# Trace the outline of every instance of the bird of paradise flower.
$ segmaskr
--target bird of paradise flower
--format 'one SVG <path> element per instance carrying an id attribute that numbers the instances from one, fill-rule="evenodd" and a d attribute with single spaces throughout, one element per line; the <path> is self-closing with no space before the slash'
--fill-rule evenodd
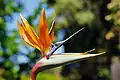
<path id="1" fill-rule="evenodd" d="M 29 45 L 33 47 L 38 49 L 41 53 L 42 54 L 42 58 L 36 63 L 32 70 L 31 77 L 32 80 L 36 80 L 36 77 L 39 72 L 44 70 L 52 68 L 63 65 L 64 64 L 72 63 L 83 59 L 86 58 L 100 55 L 106 52 L 102 52 L 97 54 L 88 54 L 88 53 L 93 51 L 96 49 L 93 49 L 89 51 L 82 53 L 64 53 L 58 54 L 54 53 L 57 49 L 70 39 L 82 30 L 85 28 L 82 28 L 63 41 L 57 42 L 54 44 L 52 42 L 54 38 L 54 33 L 55 19 L 53 20 L 50 30 L 48 30 L 48 23 L 47 25 L 45 10 L 43 9 L 41 14 L 40 19 L 38 26 L 39 35 L 37 35 L 32 27 L 24 17 L 20 14 L 22 24 L 19 23 L 19 21 L 17 21 L 18 28 L 20 35 L 25 42 Z"/>

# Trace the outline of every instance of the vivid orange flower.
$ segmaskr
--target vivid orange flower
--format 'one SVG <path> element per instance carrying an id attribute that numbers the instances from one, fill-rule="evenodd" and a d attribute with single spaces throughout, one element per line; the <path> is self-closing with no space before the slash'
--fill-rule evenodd
<path id="1" fill-rule="evenodd" d="M 54 36 L 54 26 L 55 22 L 53 20 L 53 23 L 51 27 L 50 31 L 48 31 L 48 23 L 47 25 L 45 10 L 43 9 L 41 14 L 39 23 L 38 27 L 39 35 L 36 34 L 33 28 L 28 22 L 22 15 L 20 15 L 22 24 L 21 26 L 18 20 L 17 22 L 18 28 L 20 35 L 25 42 L 29 45 L 33 47 L 38 49 L 42 54 L 42 56 L 46 56 L 48 51 L 50 50 L 50 47 L 52 43 Z"/>
<path id="2" fill-rule="evenodd" d="M 104 52 L 97 54 L 86 54 L 93 51 L 95 50 L 95 49 L 82 53 L 68 53 L 56 54 L 54 53 L 59 47 L 61 46 L 75 35 L 80 32 L 80 31 L 84 29 L 84 28 L 81 29 L 77 31 L 66 39 L 62 41 L 58 42 L 57 42 L 54 44 L 52 44 L 52 43 L 54 36 L 54 30 L 55 20 L 53 20 L 52 25 L 49 31 L 48 30 L 48 23 L 47 25 L 45 10 L 43 9 L 41 14 L 39 23 L 38 28 L 38 35 L 37 35 L 32 27 L 25 18 L 21 15 L 20 14 L 22 24 L 19 23 L 19 21 L 17 21 L 18 29 L 20 33 L 20 35 L 25 42 L 29 45 L 33 47 L 38 49 L 42 54 L 42 57 L 34 66 L 31 73 L 31 78 L 32 80 L 36 80 L 36 75 L 37 77 L 38 72 L 46 69 L 52 68 L 65 64 L 72 62 L 75 62 L 85 58 L 91 57 L 103 54 Z M 53 52 L 54 54 L 53 56 Z"/>
<path id="3" fill-rule="evenodd" d="M 36 34 L 33 28 L 24 17 L 20 14 L 20 16 L 22 24 L 19 23 L 19 21 L 17 21 L 18 29 L 20 33 L 20 35 L 25 42 L 29 45 L 33 47 L 38 49 L 42 54 L 42 57 L 46 57 L 47 59 L 61 46 L 75 35 L 80 32 L 80 31 L 84 29 L 84 28 L 81 29 L 76 32 L 66 39 L 62 41 L 58 42 L 54 44 L 52 44 L 52 42 L 54 38 L 54 33 L 55 19 L 53 20 L 52 25 L 49 31 L 48 30 L 48 23 L 47 25 L 45 10 L 43 9 L 41 14 L 40 19 L 38 26 L 38 35 Z"/>

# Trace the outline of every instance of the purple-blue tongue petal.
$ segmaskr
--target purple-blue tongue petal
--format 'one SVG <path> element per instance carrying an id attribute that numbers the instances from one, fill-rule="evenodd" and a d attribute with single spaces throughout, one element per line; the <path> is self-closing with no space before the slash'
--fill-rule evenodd
<path id="1" fill-rule="evenodd" d="M 49 59 L 50 56 L 60 47 L 66 42 L 72 38 L 74 36 L 84 29 L 86 27 L 84 27 L 82 28 L 70 36 L 66 39 L 64 40 L 51 45 L 51 49 L 49 53 L 48 54 L 47 58 Z"/>

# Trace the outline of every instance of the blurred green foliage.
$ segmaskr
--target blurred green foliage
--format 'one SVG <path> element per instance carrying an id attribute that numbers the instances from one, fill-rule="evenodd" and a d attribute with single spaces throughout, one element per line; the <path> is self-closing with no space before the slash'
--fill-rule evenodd
<path id="1" fill-rule="evenodd" d="M 34 22 L 40 14 L 41 11 L 43 7 L 43 5 L 47 5 L 48 6 L 44 8 L 46 9 L 53 8 L 55 9 L 55 13 L 47 18 L 48 24 L 50 25 L 54 16 L 56 15 L 55 39 L 57 39 L 57 33 L 60 29 L 65 31 L 65 38 L 66 38 L 79 29 L 84 26 L 85 26 L 85 30 L 83 31 L 65 44 L 65 52 L 83 52 L 89 50 L 93 48 L 96 48 L 97 52 L 105 51 L 107 52 L 105 56 L 103 56 L 96 58 L 85 60 L 77 64 L 79 66 L 74 66 L 75 64 L 70 65 L 66 66 L 63 67 L 61 71 L 62 79 L 65 80 L 79 79 L 88 78 L 87 80 L 91 80 L 89 79 L 96 80 L 101 79 L 110 80 L 110 63 L 112 55 L 119 55 L 120 45 L 119 41 L 120 23 L 120 9 L 119 11 L 120 5 L 120 1 L 118 0 L 110 0 L 112 1 L 106 0 L 43 0 L 39 2 L 39 6 L 35 9 L 33 14 L 29 15 L 27 19 L 32 26 L 34 26 L 37 32 L 37 25 L 32 23 L 34 23 Z M 0 80 L 29 80 L 30 78 L 30 72 L 33 66 L 37 60 L 41 57 L 38 50 L 30 51 L 18 35 L 19 35 L 18 31 L 14 30 L 10 31 L 7 31 L 7 27 L 6 24 L 11 21 L 13 17 L 13 13 L 19 12 L 19 13 L 24 9 L 24 5 L 18 0 L 0 0 Z M 50 71 L 47 71 L 43 73 L 39 73 L 37 79 L 44 80 L 53 80 L 57 79 L 55 74 Z M 27 63 L 23 63 L 21 64 L 14 60 L 11 59 L 17 57 L 17 55 L 24 55 L 24 57 L 27 57 L 29 61 Z M 29 50 L 25 54 L 20 51 L 19 48 L 21 45 L 25 45 L 24 49 L 25 48 Z"/>
<path id="2" fill-rule="evenodd" d="M 120 34 L 119 31 L 120 33 L 120 8 L 119 10 L 120 6 L 120 3 L 119 5 L 120 1 L 118 0 L 111 0 L 111 3 L 108 4 L 107 7 L 110 11 L 111 13 L 105 16 L 105 19 L 110 22 L 112 23 L 111 28 L 107 34 L 106 35 L 106 39 L 109 40 L 109 41 L 114 39 L 115 38 L 119 38 Z M 120 41 L 117 45 L 116 43 L 116 48 L 120 50 Z"/>
<path id="3" fill-rule="evenodd" d="M 94 58 L 89 60 L 86 60 L 82 61 L 78 67 L 75 66 L 76 71 L 78 72 L 80 76 L 76 76 L 75 80 L 81 79 L 82 80 L 97 80 L 99 79 L 110 80 L 110 71 L 111 59 L 112 55 L 120 55 L 120 48 L 117 47 L 120 45 L 119 38 L 120 27 L 119 22 L 120 22 L 119 17 L 120 10 L 119 9 L 120 5 L 119 3 L 120 1 L 118 0 L 74 0 L 76 1 L 72 0 L 47 0 L 47 4 L 48 3 L 50 7 L 54 7 L 57 16 L 56 20 L 57 24 L 56 27 L 60 27 L 62 30 L 64 27 L 65 33 L 65 38 L 66 38 L 76 31 L 81 27 L 85 26 L 85 30 L 84 31 L 80 33 L 80 37 L 79 35 L 74 37 L 75 38 L 70 40 L 64 45 L 65 47 L 65 52 L 83 52 L 90 49 L 95 48 L 97 49 L 97 52 L 106 51 L 106 55 L 98 58 Z M 73 79 L 68 76 L 73 75 L 75 74 L 73 73 L 69 73 L 73 71 L 73 66 L 71 69 L 70 67 L 71 65 L 76 65 L 74 64 L 72 64 L 64 67 L 63 66 L 63 70 L 61 72 L 61 74 L 65 77 L 69 77 L 69 79 L 67 80 L 71 80 Z"/>
<path id="4" fill-rule="evenodd" d="M 21 11 L 23 7 L 22 3 L 20 3 L 16 0 L 17 1 L 13 0 L 0 0 L 0 71 L 1 69 L 0 74 L 0 80 L 15 80 L 17 79 L 19 74 L 18 75 L 18 71 L 15 69 L 15 65 L 10 59 L 10 57 L 18 52 L 18 48 L 19 46 L 17 45 L 20 45 L 16 42 L 16 38 L 18 37 L 18 32 L 14 30 L 9 32 L 8 32 L 6 28 L 7 22 L 9 22 L 13 19 L 12 18 L 13 13 L 18 12 L 20 12 Z M 12 35 L 9 35 L 10 34 Z"/>
<path id="5" fill-rule="evenodd" d="M 38 80 L 56 80 L 56 78 L 53 74 L 47 73 L 39 73 L 37 79 Z"/>

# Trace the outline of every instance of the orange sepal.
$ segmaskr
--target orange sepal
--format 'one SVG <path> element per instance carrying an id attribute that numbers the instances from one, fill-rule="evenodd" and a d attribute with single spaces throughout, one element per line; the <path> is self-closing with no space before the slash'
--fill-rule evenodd
<path id="1" fill-rule="evenodd" d="M 54 38 L 54 33 L 55 21 L 55 16 L 52 23 L 49 33 L 49 35 L 52 42 Z"/>
<path id="2" fill-rule="evenodd" d="M 43 8 L 40 18 L 40 21 L 38 26 L 39 30 L 38 28 L 39 32 L 40 39 L 39 37 L 39 39 L 42 44 L 43 44 L 43 49 L 44 47 L 43 52 L 47 52 L 50 48 L 50 46 L 52 42 L 49 35 L 47 21 L 46 20 L 46 16 L 45 11 Z"/>
<path id="3" fill-rule="evenodd" d="M 39 38 L 32 27 L 30 25 L 26 19 L 20 14 L 21 19 L 22 23 L 22 27 L 24 28 L 27 33 L 28 31 L 28 33 L 37 45 L 39 45 L 40 48 L 42 48 L 42 45 L 40 41 L 39 43 Z"/>
<path id="4" fill-rule="evenodd" d="M 27 32 L 28 31 L 25 31 L 23 27 L 20 25 L 19 21 L 17 21 L 17 24 L 20 35 L 25 42 L 29 45 L 38 49 L 39 50 L 41 50 L 39 46 L 40 45 L 38 45 L 32 40 L 30 36 Z"/>

